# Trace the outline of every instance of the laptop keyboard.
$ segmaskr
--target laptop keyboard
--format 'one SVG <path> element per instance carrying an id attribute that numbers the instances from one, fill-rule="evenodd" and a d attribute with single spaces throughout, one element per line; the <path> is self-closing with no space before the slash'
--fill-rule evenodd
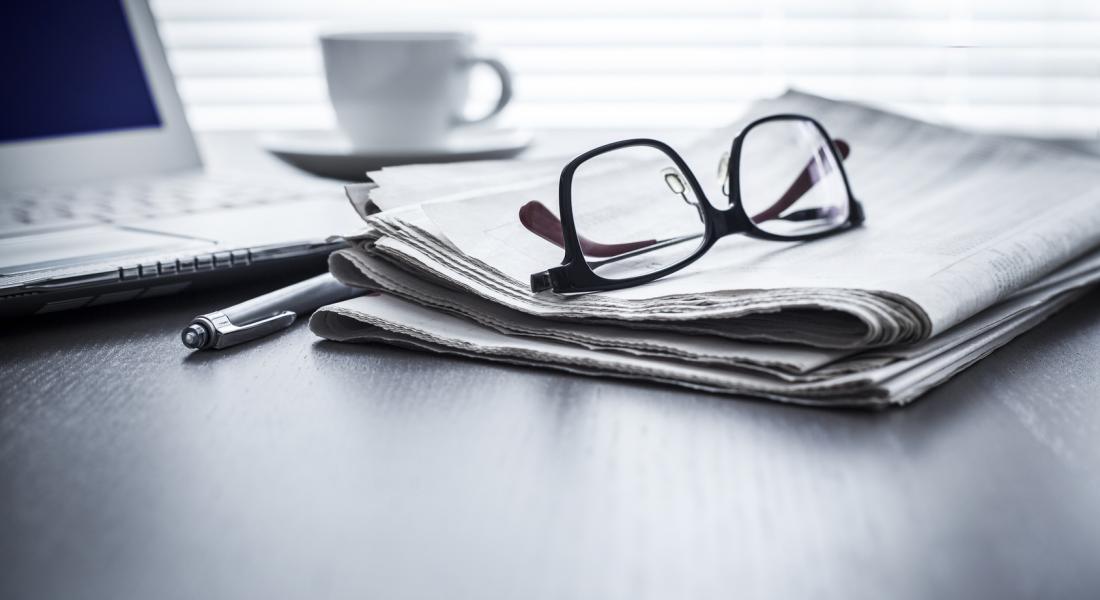
<path id="1" fill-rule="evenodd" d="M 0 191 L 0 230 L 16 230 L 25 227 L 58 226 L 88 222 L 106 223 L 208 212 L 233 208 L 289 202 L 315 196 L 319 193 L 335 193 L 330 189 L 316 183 L 276 185 L 190 175 L 181 177 L 166 177 L 144 180 L 116 181 L 101 185 L 89 185 L 67 188 L 52 187 L 36 190 Z"/>

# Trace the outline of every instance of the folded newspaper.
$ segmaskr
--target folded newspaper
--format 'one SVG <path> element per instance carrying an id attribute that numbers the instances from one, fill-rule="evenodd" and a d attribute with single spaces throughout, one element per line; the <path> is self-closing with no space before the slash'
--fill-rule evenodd
<path id="1" fill-rule="evenodd" d="M 333 340 L 381 342 L 508 362 L 662 382 L 705 390 L 820 405 L 888 405 L 908 402 L 1049 316 L 1100 277 L 1100 159 L 1044 142 L 950 129 L 856 104 L 793 92 L 756 104 L 744 118 L 679 150 L 692 165 L 713 165 L 743 124 L 766 113 L 801 113 L 815 117 L 852 148 L 845 163 L 853 189 L 868 217 L 863 228 L 806 243 L 770 242 L 739 236 L 724 238 L 701 259 L 673 275 L 635 288 L 567 297 L 530 291 L 529 276 L 561 262 L 563 250 L 525 229 L 516 215 L 532 199 L 556 209 L 558 176 L 568 158 L 399 167 L 369 174 L 378 187 L 349 193 L 367 226 L 329 260 L 332 272 L 346 283 L 384 292 L 325 307 L 315 314 L 310 325 L 317 334 Z M 622 183 L 643 176 L 649 166 L 624 161 L 606 170 L 596 182 L 627 211 L 633 202 Z"/>

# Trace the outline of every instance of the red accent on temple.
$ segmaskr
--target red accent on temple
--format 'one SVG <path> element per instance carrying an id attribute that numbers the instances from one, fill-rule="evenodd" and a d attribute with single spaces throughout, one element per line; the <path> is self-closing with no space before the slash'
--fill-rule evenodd
<path id="1" fill-rule="evenodd" d="M 561 221 L 547 207 L 537 200 L 532 200 L 519 209 L 519 218 L 524 227 L 533 233 L 559 247 L 564 249 L 564 237 Z M 583 253 L 587 256 L 594 257 L 610 257 L 615 256 L 654 244 L 657 240 L 648 240 L 615 244 L 605 244 L 593 241 L 578 234 L 578 239 Z"/>
<path id="2" fill-rule="evenodd" d="M 792 205 L 826 174 L 822 172 L 817 160 L 811 159 L 803 170 L 786 191 L 771 207 L 751 217 L 754 224 L 779 217 L 784 211 Z M 837 138 L 834 142 L 842 160 L 848 158 L 850 151 L 850 145 L 845 141 Z M 820 160 L 825 161 L 825 155 L 826 149 L 823 147 L 818 149 Z M 828 165 L 827 161 L 819 164 Z"/>

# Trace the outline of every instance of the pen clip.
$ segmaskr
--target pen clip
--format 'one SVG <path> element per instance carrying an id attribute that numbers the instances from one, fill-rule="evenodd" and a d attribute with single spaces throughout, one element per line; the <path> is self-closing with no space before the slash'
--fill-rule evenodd
<path id="1" fill-rule="evenodd" d="M 296 320 L 296 314 L 291 311 L 283 311 L 273 315 L 241 325 L 235 325 L 224 312 L 206 316 L 210 322 L 213 335 L 210 347 L 217 349 L 223 348 L 265 336 L 290 326 Z"/>

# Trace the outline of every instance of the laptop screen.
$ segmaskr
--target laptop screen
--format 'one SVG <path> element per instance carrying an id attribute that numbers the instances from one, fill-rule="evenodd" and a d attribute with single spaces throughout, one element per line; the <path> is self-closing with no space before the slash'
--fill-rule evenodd
<path id="1" fill-rule="evenodd" d="M 162 126 L 156 107 L 120 0 L 34 0 L 22 2 L 5 2 L 0 11 L 0 78 L 4 83 L 0 101 L 0 143 L 14 141 Z"/>

